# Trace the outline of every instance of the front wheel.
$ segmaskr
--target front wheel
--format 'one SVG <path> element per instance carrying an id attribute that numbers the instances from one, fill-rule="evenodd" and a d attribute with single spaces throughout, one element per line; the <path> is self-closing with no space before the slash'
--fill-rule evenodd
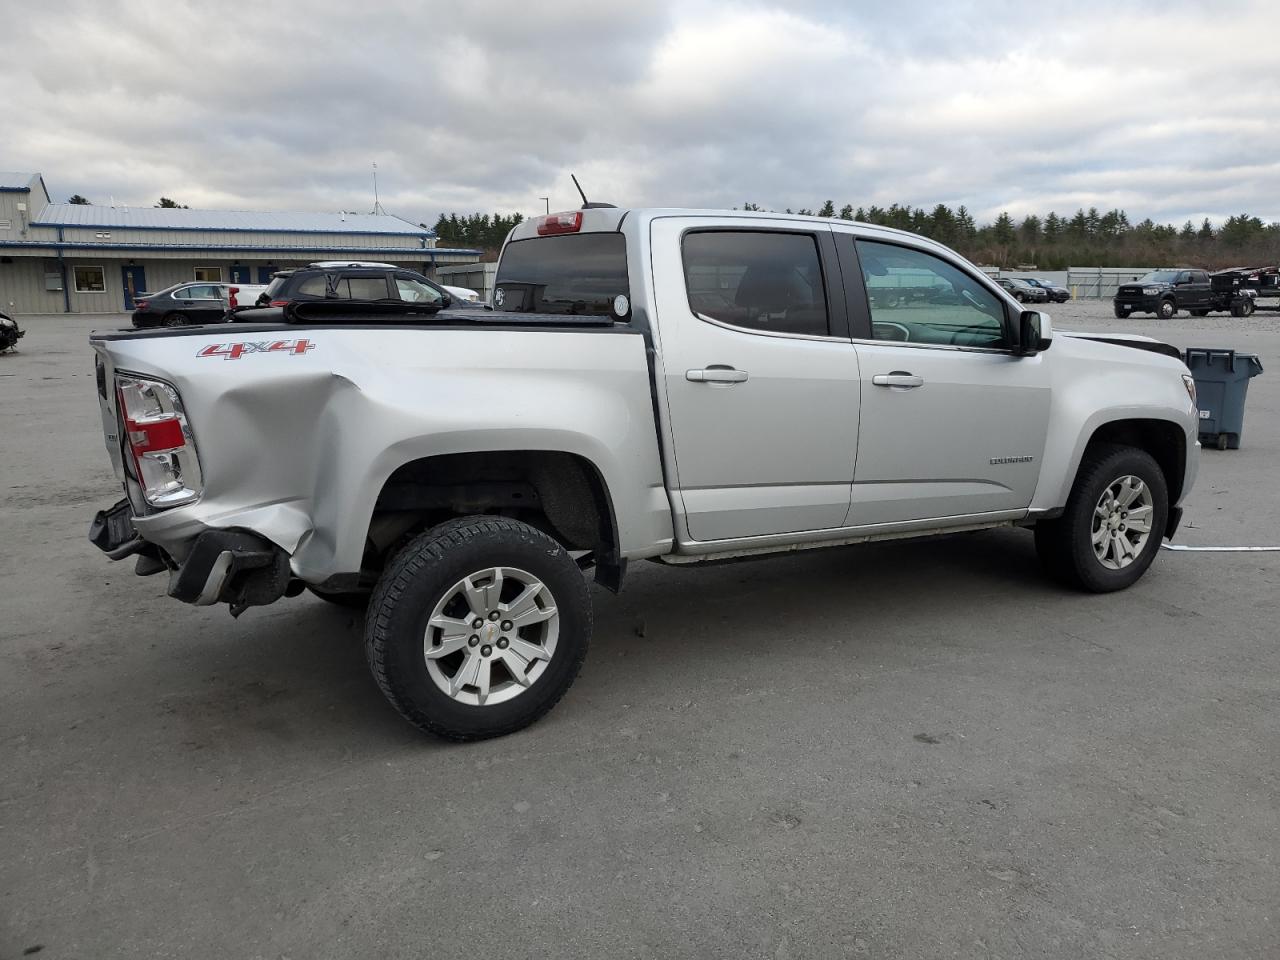
<path id="1" fill-rule="evenodd" d="M 1170 319 L 1175 316 L 1177 310 L 1174 301 L 1170 300 L 1162 300 L 1157 309 L 1157 314 L 1160 319 Z"/>
<path id="2" fill-rule="evenodd" d="M 1045 570 L 1064 583 L 1093 592 L 1110 592 L 1126 588 L 1138 580 L 1154 560 L 1165 530 L 1169 509 L 1167 484 L 1159 465 L 1146 451 L 1132 447 L 1104 444 L 1089 447 L 1062 516 L 1052 521 L 1040 521 L 1035 528 L 1035 544 Z"/>
<path id="3" fill-rule="evenodd" d="M 575 679 L 585 657 L 591 633 L 592 613 L 587 583 L 575 562 L 558 542 L 527 524 L 501 517 L 473 517 L 446 523 L 415 538 L 390 562 L 373 592 L 366 621 L 366 651 L 373 675 L 385 696 L 401 715 L 420 729 L 455 741 L 473 740 L 509 734 L 536 721 L 557 703 Z"/>

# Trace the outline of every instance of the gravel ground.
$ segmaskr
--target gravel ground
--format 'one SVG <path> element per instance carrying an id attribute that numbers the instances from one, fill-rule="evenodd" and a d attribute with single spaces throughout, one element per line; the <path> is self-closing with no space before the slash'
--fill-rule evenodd
<path id="1" fill-rule="evenodd" d="M 1004 531 L 841 549 L 687 571 L 640 564 L 620 598 L 598 591 L 596 641 L 578 684 L 543 723 L 507 739 L 457 747 L 422 738 L 387 708 L 367 673 L 355 618 L 307 596 L 232 618 L 166 600 L 162 583 L 106 562 L 83 539 L 92 511 L 118 498 L 102 445 L 86 331 L 118 318 L 31 318 L 21 354 L 0 357 L 0 407 L 4 412 L 0 533 L 0 960 L 36 953 L 43 958 L 524 957 L 1238 958 L 1274 956 L 1280 936 L 1280 651 L 1280 554 L 1165 554 L 1136 588 L 1101 598 L 1062 591 L 1041 580 L 1027 533 Z M 1243 449 L 1205 452 L 1180 541 L 1201 544 L 1280 544 L 1280 377 L 1272 371 L 1253 381 Z M 1106 302 L 1052 307 L 1059 328 L 1148 332 L 1180 345 L 1229 346 L 1280 359 L 1280 316 L 1112 320 Z"/>

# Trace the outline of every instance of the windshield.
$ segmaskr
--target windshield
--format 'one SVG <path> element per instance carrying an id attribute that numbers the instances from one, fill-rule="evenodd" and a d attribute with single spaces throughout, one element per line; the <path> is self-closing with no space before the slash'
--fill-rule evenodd
<path id="1" fill-rule="evenodd" d="M 526 239 L 509 243 L 502 254 L 496 279 L 493 306 L 497 311 L 584 315 L 612 315 L 614 299 L 619 295 L 629 296 L 625 239 L 618 233 L 587 233 Z"/>
<path id="2" fill-rule="evenodd" d="M 1147 283 L 1171 283 L 1175 281 L 1178 275 L 1178 271 L 1170 270 L 1158 270 L 1150 272 L 1141 278 L 1138 282 Z"/>

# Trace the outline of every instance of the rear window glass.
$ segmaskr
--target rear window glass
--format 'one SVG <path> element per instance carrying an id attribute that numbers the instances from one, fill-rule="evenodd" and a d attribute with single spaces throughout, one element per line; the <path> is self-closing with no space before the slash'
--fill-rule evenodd
<path id="1" fill-rule="evenodd" d="M 683 244 L 684 271 L 691 310 L 700 316 L 745 328 L 792 335 L 827 335 L 828 321 L 817 243 L 812 235 L 780 232 L 700 231 L 686 234 Z"/>
<path id="2" fill-rule="evenodd" d="M 613 302 L 618 295 L 630 296 L 624 236 L 616 233 L 589 233 L 512 241 L 504 250 L 496 277 L 493 307 L 498 311 L 585 315 L 613 315 Z"/>

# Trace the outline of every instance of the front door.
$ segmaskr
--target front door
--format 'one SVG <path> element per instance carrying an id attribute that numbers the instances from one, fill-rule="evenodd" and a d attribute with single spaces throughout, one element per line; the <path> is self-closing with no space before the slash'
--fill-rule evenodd
<path id="1" fill-rule="evenodd" d="M 829 529 L 840 526 L 848 510 L 859 414 L 857 357 L 847 336 L 842 336 L 843 299 L 829 280 L 837 271 L 829 229 L 799 230 L 787 222 L 752 221 L 751 229 L 727 229 L 696 218 L 664 218 L 653 221 L 652 246 L 669 421 L 673 441 L 677 491 L 683 505 L 692 540 L 711 541 Z"/>
<path id="2" fill-rule="evenodd" d="M 146 292 L 144 267 L 138 265 L 122 265 L 122 283 L 124 295 L 124 310 L 131 313 L 135 308 L 135 298 L 140 294 Z"/>
<path id="3" fill-rule="evenodd" d="M 1028 509 L 1039 477 L 1049 414 L 1049 377 L 1044 365 L 1050 354 L 1017 358 L 1009 348 L 1009 322 L 1005 303 L 996 293 L 959 265 L 911 246 L 858 240 L 856 264 L 852 242 L 841 242 L 840 251 L 871 292 L 880 286 L 903 291 L 895 307 L 879 306 L 886 298 L 870 298 L 871 338 L 857 340 L 861 378 L 861 428 L 848 525 L 895 523 L 962 517 Z"/>

